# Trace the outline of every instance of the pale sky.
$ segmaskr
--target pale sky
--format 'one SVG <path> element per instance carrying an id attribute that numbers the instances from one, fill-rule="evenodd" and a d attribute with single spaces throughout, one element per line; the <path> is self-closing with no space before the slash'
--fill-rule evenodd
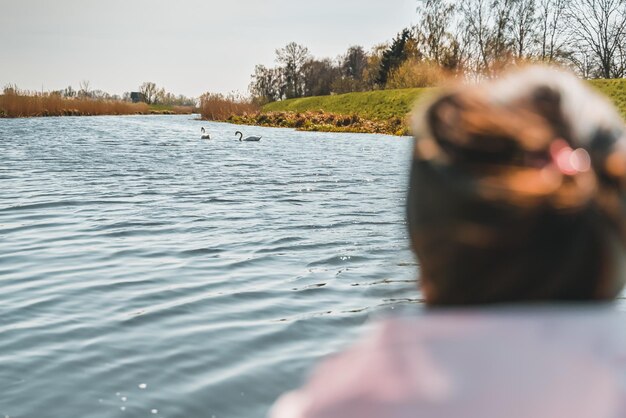
<path id="1" fill-rule="evenodd" d="M 246 93 L 255 64 L 274 65 L 275 50 L 292 41 L 305 45 L 314 56 L 333 58 L 345 52 L 349 46 L 357 44 L 369 49 L 374 45 L 391 39 L 403 28 L 415 23 L 417 0 L 232 0 L 105 0 L 0 0 L 0 88 L 8 83 L 16 83 L 21 89 L 42 90 L 57 90 L 71 85 L 77 89 L 81 80 L 89 80 L 91 89 L 98 89 L 117 94 L 135 90 L 143 81 L 151 81 L 173 93 L 196 97 L 207 91 L 225 93 L 235 91 Z"/>

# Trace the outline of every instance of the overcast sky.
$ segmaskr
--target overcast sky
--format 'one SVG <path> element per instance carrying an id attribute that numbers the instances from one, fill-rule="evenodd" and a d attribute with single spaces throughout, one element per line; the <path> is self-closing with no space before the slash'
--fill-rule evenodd
<path id="1" fill-rule="evenodd" d="M 232 91 L 246 92 L 255 64 L 274 65 L 275 49 L 293 41 L 307 46 L 315 57 L 336 57 L 352 45 L 359 44 L 368 49 L 375 44 L 390 40 L 397 32 L 416 21 L 416 0 L 180 0 L 172 1 L 150 0 L 0 0 L 0 87 L 13 82 L 23 89 L 54 90 L 71 85 L 76 89 L 81 80 L 89 80 L 91 88 L 119 94 L 136 89 L 144 81 L 152 81 L 174 93 L 195 97 L 206 91 L 226 93 Z"/>

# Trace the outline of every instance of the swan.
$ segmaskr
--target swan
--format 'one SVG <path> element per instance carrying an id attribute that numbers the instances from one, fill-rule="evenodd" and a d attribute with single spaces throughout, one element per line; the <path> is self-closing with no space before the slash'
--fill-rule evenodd
<path id="1" fill-rule="evenodd" d="M 205 134 L 205 132 L 206 132 L 204 127 L 201 128 L 201 132 L 203 135 L 202 134 L 201 139 L 210 139 L 210 135 L 209 134 Z"/>
<path id="2" fill-rule="evenodd" d="M 259 140 L 263 137 L 250 136 L 250 137 L 243 138 L 243 134 L 239 131 L 237 131 L 236 130 L 235 135 L 239 135 L 239 141 L 261 141 Z"/>

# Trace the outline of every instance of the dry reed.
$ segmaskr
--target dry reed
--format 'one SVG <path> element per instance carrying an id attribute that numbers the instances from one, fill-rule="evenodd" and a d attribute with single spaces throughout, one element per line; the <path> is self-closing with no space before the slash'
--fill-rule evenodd
<path id="1" fill-rule="evenodd" d="M 234 115 L 242 115 L 251 114 L 259 111 L 260 107 L 250 100 L 232 95 L 226 96 L 219 94 L 206 93 L 200 97 L 200 111 L 202 119 L 211 120 L 223 121 Z"/>
<path id="2" fill-rule="evenodd" d="M 51 94 L 37 95 L 27 95 L 15 93 L 0 95 L 0 117 L 21 117 L 44 116 L 75 116 L 143 114 L 148 113 L 149 109 L 148 105 L 144 103 L 132 103 L 120 101 L 85 99 L 76 99 L 64 98 L 58 95 Z"/>

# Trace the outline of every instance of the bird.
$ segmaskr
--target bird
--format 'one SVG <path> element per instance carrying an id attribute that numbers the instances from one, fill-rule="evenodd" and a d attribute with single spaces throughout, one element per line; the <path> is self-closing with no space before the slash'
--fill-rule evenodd
<path id="1" fill-rule="evenodd" d="M 209 134 L 205 134 L 205 132 L 206 132 L 204 127 L 201 128 L 201 132 L 203 135 L 202 134 L 201 139 L 210 139 L 210 135 Z"/>
<path id="2" fill-rule="evenodd" d="M 235 135 L 239 135 L 239 141 L 261 141 L 259 140 L 263 137 L 250 136 L 245 138 L 243 138 L 243 134 L 240 131 L 236 131 L 235 134 Z"/>

